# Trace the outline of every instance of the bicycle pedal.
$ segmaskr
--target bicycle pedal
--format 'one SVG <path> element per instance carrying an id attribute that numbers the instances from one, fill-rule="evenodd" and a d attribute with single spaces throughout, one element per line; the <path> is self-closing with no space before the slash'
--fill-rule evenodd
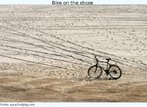
<path id="1" fill-rule="evenodd" d="M 113 78 L 109 76 L 107 79 L 109 80 L 113 80 Z"/>

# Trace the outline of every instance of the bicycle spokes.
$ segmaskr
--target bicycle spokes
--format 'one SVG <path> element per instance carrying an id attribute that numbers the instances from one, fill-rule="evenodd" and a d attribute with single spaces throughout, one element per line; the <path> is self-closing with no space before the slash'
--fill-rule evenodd
<path id="1" fill-rule="evenodd" d="M 91 66 L 88 70 L 88 74 L 90 78 L 99 78 L 100 77 L 102 73 L 102 69 L 100 67 L 96 66 Z"/>
<path id="2" fill-rule="evenodd" d="M 114 79 L 116 79 L 120 78 L 121 74 L 121 69 L 116 65 L 114 65 L 109 68 L 109 72 L 110 76 Z"/>

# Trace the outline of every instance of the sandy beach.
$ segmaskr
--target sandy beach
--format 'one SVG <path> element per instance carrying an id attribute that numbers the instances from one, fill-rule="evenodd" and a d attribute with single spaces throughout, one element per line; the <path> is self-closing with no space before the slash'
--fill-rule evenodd
<path id="1" fill-rule="evenodd" d="M 40 5 L 1 5 L 0 8 L 0 102 L 75 102 L 147 102 L 147 13 L 146 15 L 147 5 L 103 5 L 81 6 L 62 6 Z M 118 65 L 122 71 L 122 77 L 117 80 L 108 80 L 107 76 L 103 73 L 101 78 L 93 80 L 88 77 L 87 72 L 89 67 L 95 64 L 94 56 L 96 55 L 98 59 L 104 61 L 108 56 L 112 59 L 110 63 Z"/>

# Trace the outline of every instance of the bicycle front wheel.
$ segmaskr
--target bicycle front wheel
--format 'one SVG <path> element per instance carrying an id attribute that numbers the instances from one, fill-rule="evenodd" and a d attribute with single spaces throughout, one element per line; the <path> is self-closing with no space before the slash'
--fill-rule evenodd
<path id="1" fill-rule="evenodd" d="M 111 65 L 109 69 L 109 73 L 112 78 L 115 79 L 119 79 L 121 77 L 122 73 L 120 68 L 118 67 L 120 66 L 115 65 Z"/>
<path id="2" fill-rule="evenodd" d="M 89 77 L 94 79 L 99 78 L 102 74 L 102 70 L 99 66 L 93 65 L 95 66 L 91 66 L 88 70 L 88 75 Z"/>

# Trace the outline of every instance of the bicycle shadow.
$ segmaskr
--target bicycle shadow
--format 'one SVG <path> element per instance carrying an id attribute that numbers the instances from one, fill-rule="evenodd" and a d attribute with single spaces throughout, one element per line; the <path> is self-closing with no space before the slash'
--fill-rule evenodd
<path id="1" fill-rule="evenodd" d="M 105 81 L 103 80 L 107 81 L 112 80 L 117 80 L 109 77 L 97 78 L 93 78 L 85 77 L 87 78 L 82 78 L 81 81 Z"/>

